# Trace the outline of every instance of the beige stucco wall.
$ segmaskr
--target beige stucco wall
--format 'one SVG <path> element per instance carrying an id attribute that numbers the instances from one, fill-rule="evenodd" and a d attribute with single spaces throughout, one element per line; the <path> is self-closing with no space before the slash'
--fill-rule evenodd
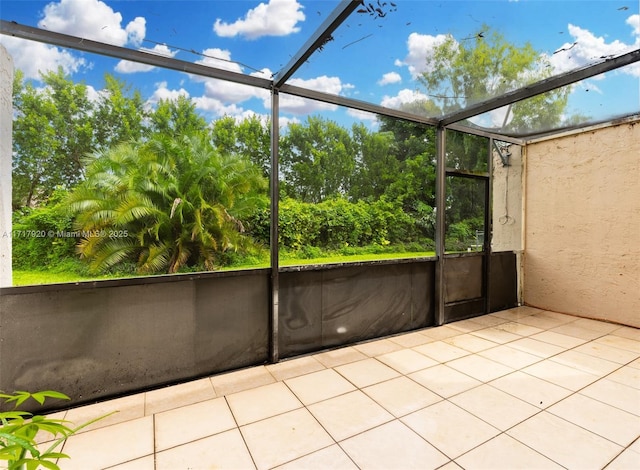
<path id="1" fill-rule="evenodd" d="M 493 150 L 492 171 L 492 252 L 507 251 L 518 251 L 522 249 L 522 224 L 523 220 L 522 205 L 522 168 L 523 164 L 521 146 L 511 144 L 508 148 L 509 155 L 509 164 L 505 166 L 497 152 Z"/>
<path id="2" fill-rule="evenodd" d="M 524 301 L 527 305 L 640 327 L 640 120 L 532 144 L 526 147 L 525 235 L 524 240 Z"/>

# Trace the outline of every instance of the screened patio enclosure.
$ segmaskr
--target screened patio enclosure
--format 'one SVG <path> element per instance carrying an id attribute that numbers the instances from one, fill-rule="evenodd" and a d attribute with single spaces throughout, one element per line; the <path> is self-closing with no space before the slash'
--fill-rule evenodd
<path id="1" fill-rule="evenodd" d="M 559 22 L 567 26 L 571 9 L 627 17 L 618 23 L 633 42 L 611 41 L 586 52 L 586 33 L 572 24 L 556 49 L 535 56 L 530 69 L 512 71 L 464 54 L 496 43 L 495 30 L 508 40 L 538 2 L 503 2 L 505 7 L 484 16 L 482 2 L 398 2 L 329 1 L 287 2 L 303 6 L 307 21 L 315 26 L 302 38 L 275 38 L 257 65 L 234 49 L 232 55 L 200 53 L 181 41 L 179 23 L 174 24 L 177 38 L 164 31 L 143 47 L 105 41 L 100 34 L 73 35 L 42 24 L 16 20 L 2 10 L 2 77 L 3 129 L 12 118 L 11 78 L 20 59 L 11 55 L 17 44 L 41 43 L 60 51 L 82 53 L 85 60 L 109 60 L 107 68 L 123 62 L 156 69 L 205 85 L 209 97 L 226 95 L 225 109 L 241 108 L 244 93 L 263 104 L 269 128 L 269 154 L 264 169 L 269 181 L 267 220 L 268 266 L 62 283 L 11 286 L 11 238 L 2 240 L 3 259 L 0 295 L 0 389 L 55 389 L 72 396 L 75 404 L 377 338 L 482 315 L 524 304 L 639 327 L 638 271 L 640 267 L 639 219 L 640 91 L 640 15 L 630 7 L 615 7 L 609 2 L 573 2 L 570 9 L 543 2 L 551 21 L 536 24 L 536 35 L 556 35 Z M 290 263 L 282 255 L 289 206 L 282 192 L 296 192 L 288 178 L 306 154 L 287 140 L 304 117 L 309 122 L 322 115 L 380 127 L 390 139 L 404 134 L 403 146 L 421 145 L 412 155 L 413 174 L 424 178 L 415 186 L 430 194 L 422 221 L 433 235 L 432 255 L 424 244 L 420 255 L 340 262 Z M 359 72 L 382 61 L 381 42 L 406 44 L 410 53 L 396 64 L 411 76 L 411 86 L 393 98 L 370 100 L 373 76 Z M 11 232 L 11 194 L 3 190 L 2 232 Z M 182 60 L 151 50 L 153 42 L 190 54 L 193 60 Z M 6 188 L 12 153 L 3 133 L 2 186 Z M 198 15 L 199 2 L 183 2 L 177 22 Z M 140 17 L 149 16 L 150 2 L 128 2 Z M 446 72 L 457 67 L 470 73 L 466 84 Z M 459 237 L 463 221 L 474 220 L 473 231 Z M 372 198 L 349 196 L 352 200 L 373 207 Z M 341 66 L 345 79 L 339 84 L 331 80 Z M 445 23 L 431 18 L 435 8 Z M 463 67 L 475 60 L 476 69 Z M 226 2 L 212 2 L 224 10 Z M 26 345 L 23 338 L 38 338 Z"/>

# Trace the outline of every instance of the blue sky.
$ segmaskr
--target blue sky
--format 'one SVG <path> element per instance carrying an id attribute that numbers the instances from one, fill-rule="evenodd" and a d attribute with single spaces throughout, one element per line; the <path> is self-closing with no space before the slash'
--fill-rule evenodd
<path id="1" fill-rule="evenodd" d="M 640 20 L 638 0 L 579 1 L 575 0 L 466 1 L 394 0 L 395 8 L 386 0 L 380 3 L 383 18 L 355 12 L 320 52 L 316 53 L 293 77 L 292 84 L 394 107 L 424 95 L 414 78 L 425 70 L 425 60 L 430 51 L 449 33 L 459 42 L 477 33 L 485 24 L 504 35 L 508 41 L 518 44 L 529 42 L 542 54 L 548 56 L 555 72 L 561 72 L 640 47 Z M 268 78 L 285 65 L 339 2 L 335 0 L 306 1 L 302 0 L 223 1 L 101 0 L 12 1 L 4 0 L 0 3 L 1 19 L 133 48 L 143 48 L 183 60 L 208 64 L 239 72 Z M 210 120 L 222 115 L 244 116 L 269 114 L 268 92 L 182 74 L 2 36 L 0 40 L 14 57 L 14 62 L 28 77 L 37 79 L 39 71 L 62 66 L 74 79 L 86 81 L 95 95 L 99 92 L 105 71 L 114 74 L 141 90 L 151 106 L 158 99 L 187 95 Z M 591 79 L 573 88 L 569 111 L 587 114 L 597 119 L 640 110 L 640 65 Z M 282 96 L 282 123 L 301 121 L 310 113 L 320 113 L 339 122 L 361 119 L 373 126 L 372 118 L 324 104 Z M 484 123 L 501 121 L 501 112 L 497 112 Z"/>

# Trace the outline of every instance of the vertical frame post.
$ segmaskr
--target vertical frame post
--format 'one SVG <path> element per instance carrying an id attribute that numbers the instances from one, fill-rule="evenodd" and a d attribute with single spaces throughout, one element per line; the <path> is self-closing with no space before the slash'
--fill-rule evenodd
<path id="1" fill-rule="evenodd" d="M 271 161 L 270 184 L 270 256 L 271 280 L 270 355 L 270 361 L 276 363 L 279 359 L 279 243 L 279 227 L 278 223 L 279 217 L 279 91 L 274 87 L 271 91 Z"/>
<path id="2" fill-rule="evenodd" d="M 12 86 L 14 74 L 13 60 L 6 49 L 0 43 L 0 121 L 2 125 L 0 129 L 0 231 L 5 236 L 0 236 L 0 287 L 12 287 L 12 246 L 11 237 L 5 235 L 12 232 L 12 209 L 11 205 L 12 197 L 12 117 L 13 113 L 12 94 Z"/>
<path id="3" fill-rule="evenodd" d="M 446 180 L 446 163 L 445 159 L 446 145 L 446 129 L 440 126 L 436 130 L 436 225 L 435 236 L 437 261 L 436 268 L 435 303 L 436 310 L 435 315 L 435 319 L 436 327 L 445 323 L 445 293 L 444 274 L 445 232 L 445 202 Z"/>
<path id="4" fill-rule="evenodd" d="M 488 138 L 488 145 L 487 170 L 489 176 L 485 180 L 485 206 L 484 213 L 485 217 L 484 224 L 484 232 L 483 255 L 484 259 L 483 270 L 483 292 L 485 300 L 485 314 L 490 313 L 491 301 L 490 303 L 491 281 L 490 277 L 491 269 L 491 265 L 493 225 L 492 223 L 493 219 L 493 144 L 494 146 L 493 138 Z"/>

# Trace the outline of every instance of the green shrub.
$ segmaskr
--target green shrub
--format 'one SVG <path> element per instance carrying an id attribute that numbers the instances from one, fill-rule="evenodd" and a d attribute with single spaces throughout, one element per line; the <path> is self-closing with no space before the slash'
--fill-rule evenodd
<path id="1" fill-rule="evenodd" d="M 341 249 L 345 247 L 376 245 L 385 246 L 390 244 L 407 243 L 420 240 L 424 232 L 410 215 L 404 212 L 400 206 L 382 199 L 371 203 L 363 201 L 351 202 L 343 198 L 334 198 L 318 203 L 305 203 L 294 199 L 286 198 L 281 201 L 279 207 L 279 232 L 281 248 L 296 251 L 306 247 L 314 247 L 322 249 Z M 263 207 L 256 211 L 246 222 L 248 231 L 255 240 L 267 245 L 269 241 L 269 210 Z"/>
<path id="2" fill-rule="evenodd" d="M 70 259 L 76 259 L 75 246 L 79 239 L 68 235 L 73 234 L 72 217 L 60 202 L 67 195 L 65 190 L 57 189 L 44 206 L 14 212 L 12 236 L 13 265 L 14 269 L 52 269 Z"/>

